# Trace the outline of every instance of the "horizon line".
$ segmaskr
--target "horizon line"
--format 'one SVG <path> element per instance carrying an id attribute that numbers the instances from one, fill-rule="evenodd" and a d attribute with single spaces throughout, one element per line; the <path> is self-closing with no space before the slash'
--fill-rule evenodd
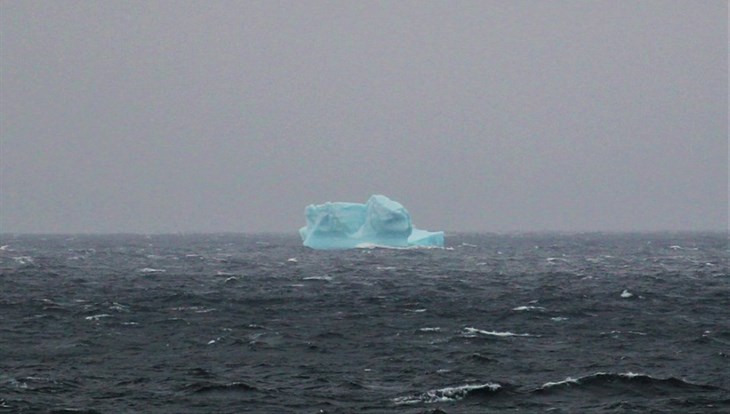
<path id="1" fill-rule="evenodd" d="M 700 233 L 721 234 L 730 234 L 730 228 L 726 229 L 671 229 L 649 230 L 568 230 L 508 230 L 504 231 L 498 230 L 443 230 L 445 235 L 542 235 L 556 234 L 565 235 L 604 234 L 608 235 L 645 234 L 696 234 Z M 265 235 L 288 236 L 299 236 L 298 231 L 173 231 L 150 232 L 128 231 L 91 231 L 69 232 L 44 232 L 40 231 L 20 232 L 8 232 L 0 231 L 0 237 L 41 236 L 181 236 L 204 235 Z"/>

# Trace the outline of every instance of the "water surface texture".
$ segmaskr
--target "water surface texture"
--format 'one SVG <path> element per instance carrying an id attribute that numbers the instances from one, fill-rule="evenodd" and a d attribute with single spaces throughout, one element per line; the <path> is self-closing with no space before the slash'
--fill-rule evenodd
<path id="1" fill-rule="evenodd" d="M 0 246 L 0 412 L 173 413 L 487 413 L 491 412 L 624 413 L 655 412 L 711 413 L 730 412 L 730 285 L 727 234 L 447 235 L 447 249 L 315 251 L 302 246 L 297 235 L 55 236 L 1 236 Z"/>

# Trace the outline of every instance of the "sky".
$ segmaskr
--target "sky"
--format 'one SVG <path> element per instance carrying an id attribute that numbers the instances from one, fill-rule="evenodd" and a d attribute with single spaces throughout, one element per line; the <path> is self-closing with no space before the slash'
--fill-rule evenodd
<path id="1" fill-rule="evenodd" d="M 118 2 L 56 1 L 0 1 L 0 233 L 89 233 L 294 232 L 304 224 L 304 206 L 329 201 L 365 202 L 371 194 L 384 194 L 406 206 L 418 227 L 433 230 L 486 232 L 728 230 L 728 3 L 724 1 L 280 1 L 129 1 Z"/>

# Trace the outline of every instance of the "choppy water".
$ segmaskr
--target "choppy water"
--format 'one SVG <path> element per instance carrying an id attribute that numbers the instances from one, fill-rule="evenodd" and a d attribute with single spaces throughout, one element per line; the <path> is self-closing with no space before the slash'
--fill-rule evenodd
<path id="1" fill-rule="evenodd" d="M 192 236 L 1 236 L 0 249 L 0 412 L 179 413 L 376 413 L 601 412 L 611 413 L 646 412 L 717 413 L 730 411 L 730 284 L 727 234 L 591 235 L 449 235 L 446 250 L 358 250 L 327 252 L 305 249 L 295 236 L 196 235 Z"/>

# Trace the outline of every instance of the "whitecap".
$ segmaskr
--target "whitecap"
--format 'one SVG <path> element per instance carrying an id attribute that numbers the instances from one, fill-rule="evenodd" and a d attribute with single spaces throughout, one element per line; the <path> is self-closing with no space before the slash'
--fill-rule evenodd
<path id="1" fill-rule="evenodd" d="M 465 327 L 463 336 L 468 337 L 476 337 L 477 334 L 501 337 L 527 337 L 532 335 L 525 333 L 516 333 L 505 331 L 507 332 L 490 331 L 482 330 L 471 327 Z"/>
<path id="2" fill-rule="evenodd" d="M 481 389 L 488 389 L 491 391 L 496 391 L 500 389 L 501 385 L 497 383 L 486 383 L 484 384 L 467 384 L 458 386 L 446 387 L 428 391 L 422 394 L 399 397 L 394 398 L 392 401 L 397 405 L 406 405 L 424 403 L 433 403 L 458 401 L 466 397 L 470 391 Z"/>
<path id="3" fill-rule="evenodd" d="M 86 320 L 97 321 L 102 318 L 112 317 L 111 316 L 110 314 L 96 314 L 98 315 L 93 315 L 85 317 Z"/>
<path id="4" fill-rule="evenodd" d="M 147 268 L 143 268 L 139 270 L 139 272 L 144 273 L 159 273 L 166 272 L 166 270 L 164 269 Z"/>
<path id="5" fill-rule="evenodd" d="M 623 298 L 629 298 L 635 296 L 627 290 L 625 288 L 621 294 L 620 296 Z"/>
<path id="6" fill-rule="evenodd" d="M 24 265 L 29 264 L 33 264 L 35 263 L 32 257 L 28 256 L 19 256 L 17 257 L 13 257 L 12 259 L 16 261 L 19 264 Z"/>
<path id="7" fill-rule="evenodd" d="M 596 372 L 596 373 L 578 378 L 567 377 L 565 380 L 554 382 L 548 382 L 542 385 L 539 389 L 544 389 L 552 387 L 564 385 L 579 384 L 584 380 L 589 380 L 592 378 L 609 377 L 614 376 L 621 377 L 629 379 L 633 379 L 639 377 L 645 377 L 653 379 L 657 379 L 657 378 L 644 374 L 631 372 L 619 373 L 615 374 L 607 372 Z"/>
<path id="8" fill-rule="evenodd" d="M 296 263 L 299 261 L 295 258 L 293 257 L 288 259 L 287 258 L 287 262 L 292 263 Z"/>
<path id="9" fill-rule="evenodd" d="M 553 382 L 547 382 L 540 387 L 541 388 L 543 389 L 566 384 L 578 384 L 578 379 L 575 379 L 571 377 L 567 377 L 567 378 L 561 381 Z"/>
<path id="10" fill-rule="evenodd" d="M 331 281 L 332 279 L 332 277 L 327 275 L 323 275 L 321 276 L 314 276 L 306 277 L 302 278 L 302 280 L 307 281 L 315 281 L 319 280 L 326 281 Z"/>
<path id="11" fill-rule="evenodd" d="M 647 333 L 636 331 L 628 331 L 612 330 L 614 331 L 606 332 L 601 332 L 600 335 L 609 335 L 628 334 L 643 336 L 647 336 Z"/>
<path id="12" fill-rule="evenodd" d="M 192 311 L 195 313 L 206 313 L 211 312 L 217 310 L 214 308 L 207 308 L 204 306 L 181 306 L 179 307 L 175 307 L 169 308 L 170 310 L 175 311 Z"/>
<path id="13" fill-rule="evenodd" d="M 436 332 L 440 331 L 440 327 L 424 327 L 419 329 L 420 332 Z"/>
<path id="14" fill-rule="evenodd" d="M 668 247 L 673 250 L 684 250 L 693 251 L 697 251 L 700 249 L 697 247 L 684 247 L 676 245 Z"/>
<path id="15" fill-rule="evenodd" d="M 539 310 L 545 310 L 545 308 L 540 306 L 519 306 L 512 309 L 514 311 L 520 311 Z"/>
<path id="16" fill-rule="evenodd" d="M 123 305 L 116 302 L 113 302 L 109 307 L 110 310 L 114 310 L 120 312 L 129 312 L 128 306 Z"/>
<path id="17" fill-rule="evenodd" d="M 579 384 L 584 380 L 599 377 L 605 377 L 613 375 L 624 378 L 631 379 L 638 377 L 646 377 L 653 378 L 653 377 L 638 373 L 630 372 L 614 374 L 609 373 L 605 372 L 596 372 L 596 373 L 578 378 L 568 377 L 561 381 L 551 382 L 547 382 L 537 389 L 543 390 L 549 388 L 557 386 Z"/>
<path id="18" fill-rule="evenodd" d="M 3 379 L 3 382 L 5 382 L 10 385 L 16 388 L 23 389 L 27 389 L 29 385 L 25 382 L 21 381 L 15 378 L 9 377 L 7 379 Z"/>

